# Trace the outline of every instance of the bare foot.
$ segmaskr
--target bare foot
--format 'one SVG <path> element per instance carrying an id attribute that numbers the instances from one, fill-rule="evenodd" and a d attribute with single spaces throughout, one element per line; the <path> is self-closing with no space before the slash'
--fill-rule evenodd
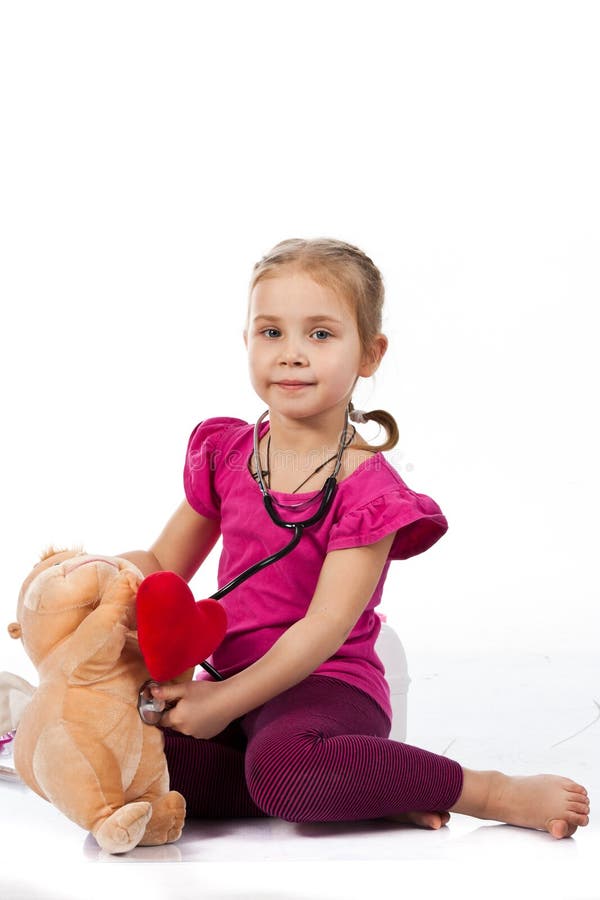
<path id="1" fill-rule="evenodd" d="M 387 821 L 391 821 L 399 823 L 413 824 L 423 828 L 434 829 L 438 829 L 446 825 L 450 818 L 449 812 L 445 811 L 432 811 L 430 812 L 410 812 L 402 815 L 385 817 Z"/>
<path id="2" fill-rule="evenodd" d="M 589 801 L 586 789 L 566 777 L 545 774 L 533 776 L 508 776 L 496 771 L 486 772 L 475 772 L 464 769 L 463 792 L 452 810 L 486 819 L 491 819 L 514 825 L 548 831 L 554 837 L 558 839 L 571 836 L 579 826 L 587 826 L 589 819 Z"/>

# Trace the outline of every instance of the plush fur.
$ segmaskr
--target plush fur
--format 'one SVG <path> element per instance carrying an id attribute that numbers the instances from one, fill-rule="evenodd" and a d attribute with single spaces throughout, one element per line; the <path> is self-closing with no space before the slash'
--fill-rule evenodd
<path id="1" fill-rule="evenodd" d="M 76 551 L 50 552 L 36 565 L 23 584 L 19 596 L 17 621 L 8 627 L 12 637 L 22 639 L 26 651 L 38 671 L 40 684 L 23 712 L 17 728 L 14 751 L 15 767 L 22 780 L 76 823 L 92 832 L 101 847 L 109 853 L 123 853 L 138 845 L 158 845 L 179 839 L 185 818 L 185 800 L 179 793 L 170 790 L 161 729 L 143 724 L 137 710 L 138 690 L 150 676 L 140 653 L 135 630 L 135 597 L 142 575 L 127 559 L 90 555 Z M 182 678 L 192 677 L 189 671 Z"/>

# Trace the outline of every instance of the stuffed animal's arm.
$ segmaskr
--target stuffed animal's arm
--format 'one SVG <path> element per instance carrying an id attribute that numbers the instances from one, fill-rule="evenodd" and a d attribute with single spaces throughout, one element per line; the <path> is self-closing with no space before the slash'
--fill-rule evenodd
<path id="1" fill-rule="evenodd" d="M 30 701 L 35 689 L 30 683 L 16 675 L 8 672 L 0 672 L 0 735 L 9 733 L 17 728 L 23 712 Z"/>
<path id="2" fill-rule="evenodd" d="M 130 570 L 122 570 L 102 598 L 98 607 L 86 617 L 68 641 L 62 666 L 64 673 L 72 683 L 88 683 L 98 680 L 113 668 L 120 656 L 128 634 L 135 626 L 135 598 L 140 579 Z"/>

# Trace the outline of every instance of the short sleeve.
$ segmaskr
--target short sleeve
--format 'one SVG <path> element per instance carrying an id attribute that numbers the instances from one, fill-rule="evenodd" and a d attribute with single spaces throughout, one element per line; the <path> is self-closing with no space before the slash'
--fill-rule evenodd
<path id="1" fill-rule="evenodd" d="M 188 441 L 184 469 L 184 487 L 186 499 L 195 511 L 209 519 L 220 519 L 220 499 L 215 486 L 215 475 L 221 455 L 221 444 L 233 426 L 246 425 L 242 420 L 225 417 L 205 419 L 195 427 Z"/>
<path id="2" fill-rule="evenodd" d="M 359 507 L 347 511 L 331 529 L 328 551 L 368 545 L 376 542 L 393 532 L 397 532 L 387 559 L 406 559 L 424 552 L 439 540 L 447 530 L 448 523 L 437 503 L 426 495 L 417 493 L 405 487 L 386 492 Z"/>

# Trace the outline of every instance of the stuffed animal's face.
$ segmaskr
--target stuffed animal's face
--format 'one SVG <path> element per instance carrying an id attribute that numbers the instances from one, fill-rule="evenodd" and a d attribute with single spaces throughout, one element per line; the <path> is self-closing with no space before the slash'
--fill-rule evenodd
<path id="1" fill-rule="evenodd" d="M 23 584 L 19 595 L 17 617 L 19 622 L 9 625 L 9 632 L 13 638 L 22 638 L 25 649 L 33 663 L 37 665 L 59 642 L 73 633 L 90 612 L 98 606 L 105 591 L 122 569 L 129 568 L 137 572 L 137 568 L 126 559 L 87 554 L 79 551 L 52 551 L 35 566 Z"/>

